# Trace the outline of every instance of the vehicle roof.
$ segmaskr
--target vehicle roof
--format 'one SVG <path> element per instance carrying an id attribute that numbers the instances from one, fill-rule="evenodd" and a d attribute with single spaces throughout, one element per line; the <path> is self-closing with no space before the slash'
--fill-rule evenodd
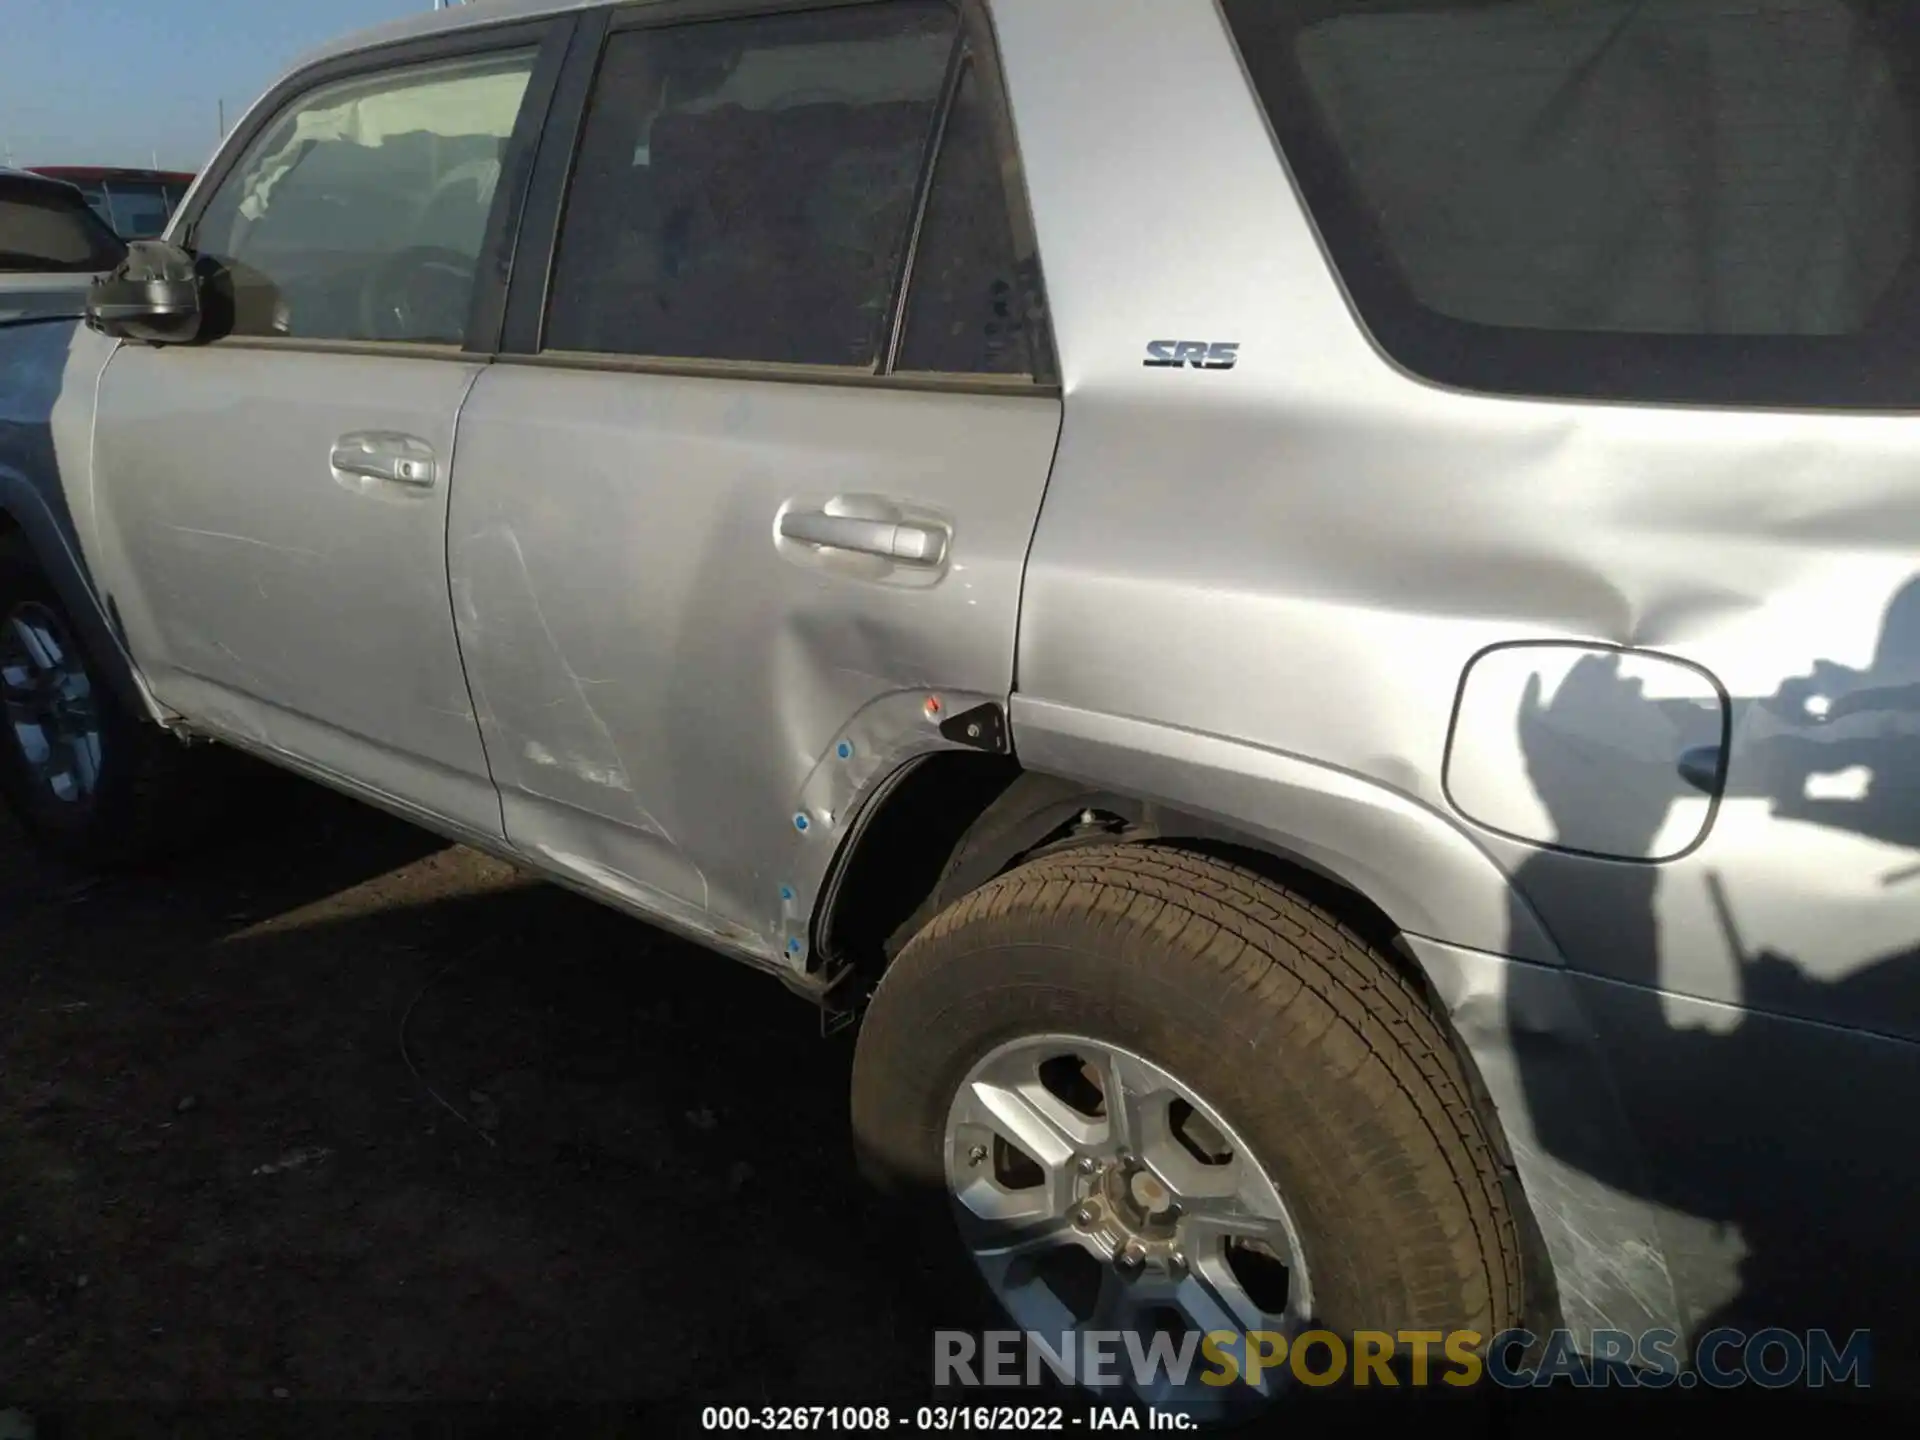
<path id="1" fill-rule="evenodd" d="M 68 180 L 55 176 L 49 176 L 33 170 L 0 166 L 0 181 L 16 186 L 23 185 L 78 194 L 77 188 Z"/>
<path id="2" fill-rule="evenodd" d="M 67 181 L 84 180 L 165 181 L 188 182 L 195 178 L 193 172 L 154 169 L 141 167 L 67 166 L 31 166 L 31 173 Z"/>
<path id="3" fill-rule="evenodd" d="M 431 10 L 344 35 L 301 56 L 289 73 L 295 73 L 322 61 L 359 52 L 366 49 L 434 35 L 502 23 L 624 3 L 629 0 L 472 0 L 441 10 Z"/>
<path id="4" fill-rule="evenodd" d="M 265 97 L 283 80 L 329 60 L 350 56 L 372 49 L 438 35 L 587 10 L 648 3 L 664 9 L 678 8 L 691 0 L 470 0 L 439 10 L 425 10 L 417 14 L 345 34 L 303 54 L 254 101 Z"/>

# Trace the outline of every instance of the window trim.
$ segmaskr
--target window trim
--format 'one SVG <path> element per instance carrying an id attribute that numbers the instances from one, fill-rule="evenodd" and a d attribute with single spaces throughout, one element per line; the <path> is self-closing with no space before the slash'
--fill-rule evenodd
<path id="1" fill-rule="evenodd" d="M 952 115 L 972 58 L 969 41 L 962 16 L 948 60 L 915 179 L 908 228 L 890 288 L 887 328 L 875 360 L 875 372 L 883 376 L 895 373 L 904 341 L 907 317 L 925 224 L 950 128 Z"/>
<path id="2" fill-rule="evenodd" d="M 373 77 L 436 62 L 518 50 L 536 52 L 521 109 L 503 155 L 501 176 L 487 222 L 463 346 L 426 346 L 416 342 L 369 339 L 327 340 L 272 336 L 223 336 L 201 344 L 242 345 L 257 341 L 276 351 L 340 353 L 343 344 L 386 355 L 410 351 L 485 357 L 496 352 L 537 147 L 551 115 L 557 81 L 576 26 L 576 16 L 564 15 L 532 21 L 510 20 L 376 46 L 320 62 L 281 79 L 248 111 L 168 226 L 181 245 L 194 251 L 202 218 L 244 157 L 267 129 L 320 89 L 345 81 Z"/>
<path id="3" fill-rule="evenodd" d="M 1036 328 L 1031 376 L 993 376 L 964 372 L 889 371 L 887 363 L 904 333 L 904 299 L 912 284 L 913 265 L 904 262 L 888 298 L 889 331 L 873 366 L 819 366 L 774 362 L 549 350 L 544 341 L 562 225 L 597 80 L 613 35 L 699 23 L 894 3 L 898 0 L 639 0 L 626 6 L 589 11 L 580 19 L 536 163 L 497 359 L 567 368 L 904 389 L 1058 396 L 1059 384 L 1049 316 L 997 43 L 983 0 L 951 0 L 958 17 L 954 56 L 950 59 L 917 181 L 909 246 L 918 238 L 952 109 L 969 62 L 976 67 L 993 119 L 1002 176 L 1008 178 L 1007 210 L 1018 264 L 1032 265 L 1042 317 Z"/>
<path id="4" fill-rule="evenodd" d="M 870 368 L 749 360 L 724 360 L 689 357 L 654 357 L 545 349 L 535 354 L 504 353 L 494 357 L 494 363 L 535 368 L 629 373 L 712 380 L 733 380 L 902 391 L 972 394 L 1059 399 L 1059 386 L 1017 375 L 958 372 L 897 371 L 884 374 Z"/>
<path id="5" fill-rule="evenodd" d="M 1319 131 L 1291 43 L 1323 10 L 1272 11 L 1271 28 L 1259 25 L 1252 0 L 1217 0 L 1222 27 L 1291 188 L 1356 325 L 1385 363 L 1417 383 L 1452 393 L 1527 401 L 1754 412 L 1911 414 L 1920 410 L 1920 334 L 1902 344 L 1898 334 L 1788 335 L 1541 330 L 1497 326 L 1450 317 L 1419 303 L 1334 142 Z M 1920 321 L 1920 197 L 1915 199 L 1915 249 L 1896 281 Z M 1254 54 L 1248 38 L 1271 39 L 1276 32 L 1286 40 Z"/>

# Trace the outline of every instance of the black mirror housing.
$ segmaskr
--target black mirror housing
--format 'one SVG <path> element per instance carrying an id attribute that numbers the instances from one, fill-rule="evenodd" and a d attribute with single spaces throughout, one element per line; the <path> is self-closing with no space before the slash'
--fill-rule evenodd
<path id="1" fill-rule="evenodd" d="M 193 255 L 184 249 L 164 241 L 132 241 L 125 260 L 110 274 L 93 281 L 85 310 L 89 327 L 110 337 L 159 345 L 188 344 L 199 336 L 202 320 L 202 281 Z"/>

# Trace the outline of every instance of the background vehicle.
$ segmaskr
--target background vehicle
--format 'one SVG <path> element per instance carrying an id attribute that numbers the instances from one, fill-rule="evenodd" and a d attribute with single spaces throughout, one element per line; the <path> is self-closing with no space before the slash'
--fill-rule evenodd
<path id="1" fill-rule="evenodd" d="M 68 181 L 78 186 L 95 212 L 125 240 L 157 238 L 194 181 L 192 173 L 129 168 L 71 166 L 35 167 L 36 173 Z"/>
<path id="2" fill-rule="evenodd" d="M 902 0 L 730 10 L 517 0 L 403 23 L 316 56 L 264 99 L 223 149 L 167 245 L 140 248 L 58 355 L 21 359 L 59 400 L 10 424 L 42 447 L 0 480 L 21 531 L 0 591 L 15 740 L 0 777 L 45 842 L 91 858 L 168 837 L 188 758 L 165 730 L 249 750 L 692 936 L 862 1020 L 851 1109 L 864 1163 L 964 1246 L 1002 1303 L 1028 1328 L 1675 1331 L 1873 1328 L 1883 1354 L 1910 1344 L 1920 1020 L 1913 490 L 1919 21 L 1904 8 L 1786 0 L 1736 7 L 1175 0 L 1132 6 Z"/>
<path id="3" fill-rule="evenodd" d="M 110 270 L 125 257 L 125 245 L 98 221 L 74 187 L 25 172 L 0 169 L 0 323 L 50 316 L 78 317 L 90 277 Z"/>

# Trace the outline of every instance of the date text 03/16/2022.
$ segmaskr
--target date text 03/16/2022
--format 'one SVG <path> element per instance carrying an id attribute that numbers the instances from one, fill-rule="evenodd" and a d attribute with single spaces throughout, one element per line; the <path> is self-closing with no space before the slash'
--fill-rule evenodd
<path id="1" fill-rule="evenodd" d="M 1180 1412 L 1120 1405 L 1099 1407 L 1076 1413 L 1054 1405 L 981 1405 L 922 1405 L 910 1411 L 882 1406 L 707 1406 L 702 1413 L 702 1429 L 715 1432 L 866 1433 L 900 1432 L 911 1435 L 958 1433 L 992 1434 L 1133 1431 L 1173 1433 L 1197 1429 L 1195 1418 Z"/>

